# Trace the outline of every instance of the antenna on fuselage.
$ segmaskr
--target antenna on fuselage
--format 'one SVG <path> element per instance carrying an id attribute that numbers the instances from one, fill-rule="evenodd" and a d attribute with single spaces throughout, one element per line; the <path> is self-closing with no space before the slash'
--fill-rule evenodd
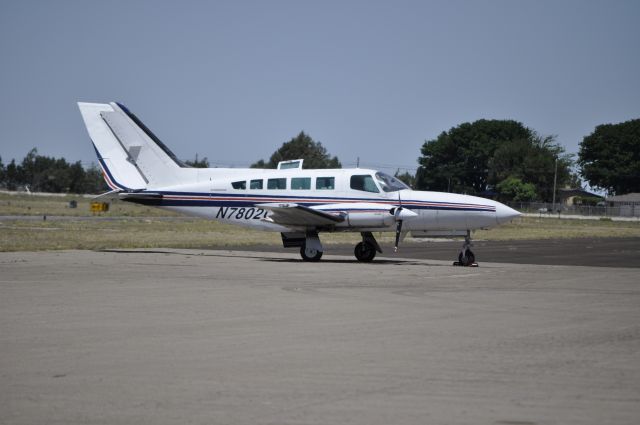
<path id="1" fill-rule="evenodd" d="M 360 168 L 359 167 L 360 158 L 358 156 L 357 159 L 356 168 Z"/>

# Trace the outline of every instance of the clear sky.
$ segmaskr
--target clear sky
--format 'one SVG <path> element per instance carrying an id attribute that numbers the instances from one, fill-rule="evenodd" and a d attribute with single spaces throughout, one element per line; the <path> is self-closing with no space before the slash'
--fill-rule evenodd
<path id="1" fill-rule="evenodd" d="M 640 1 L 402 1 L 90 1 L 58 1 L 0 0 L 0 155 L 6 164 L 12 157 L 21 160 L 29 149 L 36 146 L 41 154 L 89 163 L 96 160 L 75 102 L 123 102 L 182 159 L 207 156 L 212 164 L 242 166 L 269 155 L 303 129 L 349 166 L 360 156 L 361 164 L 383 168 L 415 168 L 422 143 L 463 122 L 479 119 L 515 119 L 544 135 L 555 134 L 568 152 L 577 152 L 579 142 L 599 124 L 620 122 L 640 116 Z"/>

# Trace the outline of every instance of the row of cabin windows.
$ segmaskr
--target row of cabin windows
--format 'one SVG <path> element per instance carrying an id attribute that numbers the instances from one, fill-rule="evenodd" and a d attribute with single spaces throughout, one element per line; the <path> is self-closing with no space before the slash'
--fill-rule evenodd
<path id="1" fill-rule="evenodd" d="M 311 178 L 307 177 L 299 177 L 297 178 L 291 178 L 291 190 L 311 190 Z M 333 190 L 335 187 L 335 177 L 316 177 L 315 189 L 320 190 Z M 285 190 L 287 187 L 287 178 L 274 178 L 267 180 L 267 189 L 272 190 Z M 249 188 L 252 190 L 259 190 L 264 188 L 264 180 L 259 179 L 249 181 Z M 233 189 L 246 190 L 247 186 L 247 181 L 238 181 L 236 182 L 232 182 Z"/>
<path id="2" fill-rule="evenodd" d="M 377 193 L 380 191 L 371 175 L 353 175 L 350 179 L 350 189 L 356 190 Z M 295 177 L 291 179 L 291 190 L 311 190 L 311 177 Z M 315 183 L 315 190 L 331 190 L 335 189 L 335 177 L 317 177 Z M 287 189 L 287 178 L 274 178 L 267 180 L 267 189 L 272 190 L 283 190 Z M 263 189 L 263 179 L 257 179 L 249 181 L 249 188 L 253 190 L 259 189 Z M 246 190 L 247 186 L 247 181 L 238 181 L 231 184 L 234 189 Z M 387 192 L 391 190 L 386 190 L 387 186 L 383 184 L 383 187 Z M 395 190 L 401 189 L 405 187 L 398 187 Z"/>

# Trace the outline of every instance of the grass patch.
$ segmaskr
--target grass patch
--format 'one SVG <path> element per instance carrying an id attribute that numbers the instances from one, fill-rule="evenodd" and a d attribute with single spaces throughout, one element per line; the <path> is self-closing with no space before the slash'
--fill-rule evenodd
<path id="1" fill-rule="evenodd" d="M 477 239 L 494 240 L 522 240 L 576 238 L 640 237 L 640 222 L 601 220 L 591 220 L 569 219 L 522 217 L 510 223 L 488 230 L 475 231 L 473 237 Z"/>
<path id="2" fill-rule="evenodd" d="M 112 203 L 110 211 L 101 215 L 114 220 L 95 220 L 82 218 L 92 216 L 89 206 L 92 199 L 79 196 L 44 196 L 0 194 L 0 215 L 67 216 L 68 220 L 10 220 L 0 221 L 0 251 L 27 251 L 73 249 L 146 248 L 221 248 L 233 246 L 264 245 L 282 246 L 279 233 L 258 231 L 206 220 L 187 218 L 172 212 L 118 201 Z M 520 240 L 533 239 L 612 237 L 640 237 L 640 222 L 622 222 L 607 220 L 580 220 L 549 218 L 524 217 L 494 229 L 474 232 L 474 239 L 491 240 Z M 355 243 L 360 239 L 358 233 L 322 233 L 322 240 L 324 244 Z M 394 232 L 374 234 L 381 243 L 393 243 Z M 78 208 L 68 208 L 71 200 L 78 201 Z M 404 243 L 411 243 L 412 239 L 408 236 Z"/>
<path id="3" fill-rule="evenodd" d="M 90 205 L 93 198 L 81 195 L 48 196 L 21 194 L 14 194 L 0 193 L 0 216 L 26 215 L 31 216 L 62 216 L 81 217 L 92 216 Z M 111 200 L 109 212 L 99 214 L 100 216 L 113 217 L 176 217 L 180 215 L 170 211 L 130 203 L 117 200 Z M 77 203 L 77 208 L 70 208 L 69 203 L 74 199 Z"/>
<path id="4" fill-rule="evenodd" d="M 281 246 L 280 233 L 258 231 L 206 220 L 194 219 L 176 219 L 172 220 L 124 218 L 122 220 L 104 221 L 81 220 L 75 221 L 10 221 L 0 222 L 0 251 L 28 251 L 74 249 L 145 248 L 159 248 L 163 247 L 182 248 L 222 248 L 231 246 L 266 245 Z M 324 244 L 355 243 L 361 236 L 353 233 L 322 234 Z M 383 236 L 381 240 L 388 241 L 393 240 L 393 232 Z"/>

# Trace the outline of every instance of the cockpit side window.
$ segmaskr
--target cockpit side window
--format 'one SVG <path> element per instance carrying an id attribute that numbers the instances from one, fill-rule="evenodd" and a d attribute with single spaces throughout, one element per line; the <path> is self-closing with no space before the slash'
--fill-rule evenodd
<path id="1" fill-rule="evenodd" d="M 393 192 L 401 190 L 410 189 L 407 185 L 398 179 L 387 174 L 382 172 L 377 172 L 375 175 L 376 179 L 383 191 L 388 192 Z"/>
<path id="2" fill-rule="evenodd" d="M 350 185 L 351 189 L 356 190 L 370 192 L 374 193 L 378 193 L 379 191 L 371 175 L 352 175 L 350 181 Z"/>

